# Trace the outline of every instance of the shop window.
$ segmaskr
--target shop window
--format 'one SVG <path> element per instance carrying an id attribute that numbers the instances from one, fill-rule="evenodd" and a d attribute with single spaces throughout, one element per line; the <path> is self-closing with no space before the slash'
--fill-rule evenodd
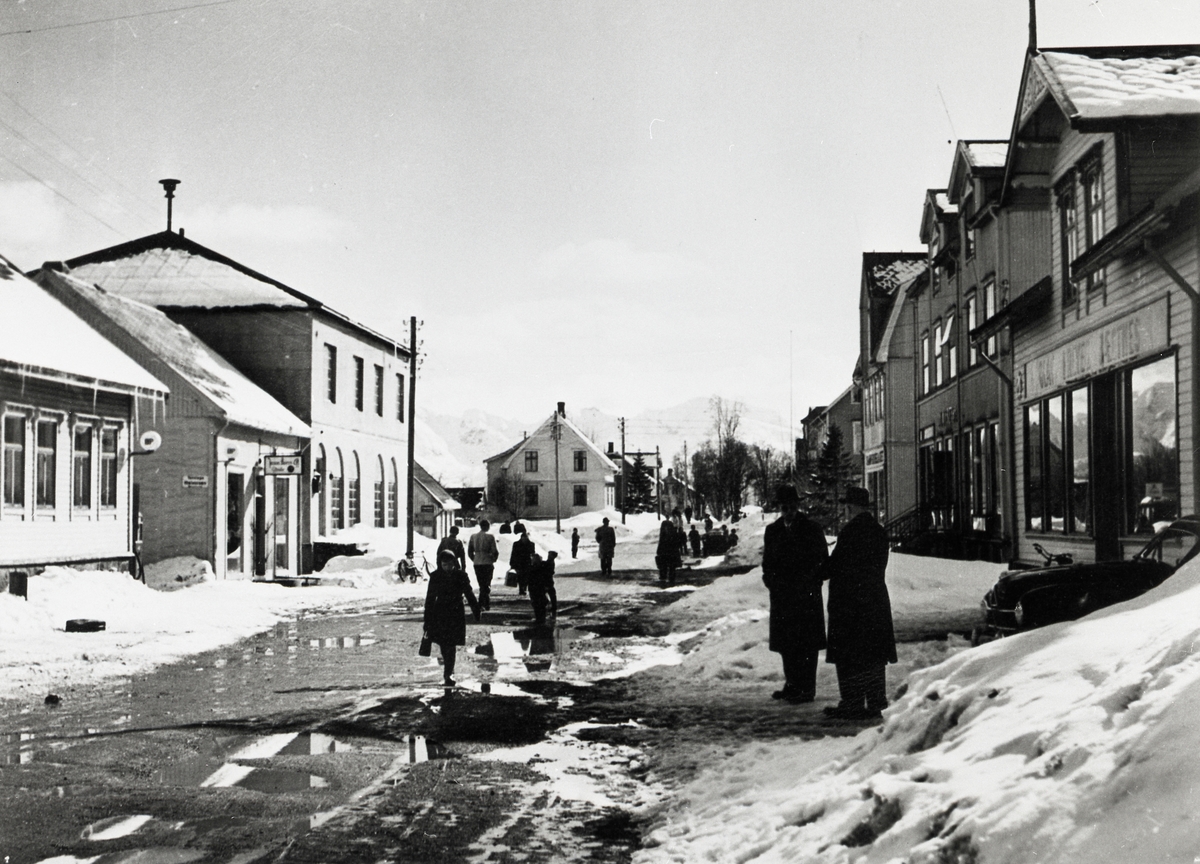
<path id="1" fill-rule="evenodd" d="M 355 378 L 355 408 L 360 412 L 364 410 L 364 388 L 365 366 L 363 358 L 354 356 Z"/>
<path id="2" fill-rule="evenodd" d="M 396 374 L 397 386 L 397 420 L 404 423 L 405 415 L 405 380 L 403 374 Z"/>
<path id="3" fill-rule="evenodd" d="M 1026 529 L 1032 531 L 1044 531 L 1044 479 L 1043 475 L 1041 405 L 1035 404 L 1025 408 L 1026 520 Z"/>
<path id="4" fill-rule="evenodd" d="M 573 505 L 577 507 L 586 507 L 588 504 L 588 489 L 587 485 L 581 484 L 576 484 L 573 488 Z"/>
<path id="5" fill-rule="evenodd" d="M 111 427 L 106 427 L 101 430 L 100 437 L 100 477 L 99 502 L 101 508 L 113 508 L 117 507 L 118 487 L 118 429 Z"/>
<path id="6" fill-rule="evenodd" d="M 330 403 L 336 403 L 337 391 L 337 347 L 326 343 L 327 387 L 327 397 Z"/>
<path id="7" fill-rule="evenodd" d="M 75 427 L 73 435 L 72 472 L 72 504 L 75 508 L 90 509 L 92 504 L 93 428 L 89 425 L 80 425 Z"/>
<path id="8" fill-rule="evenodd" d="M 1125 462 L 1131 486 L 1127 494 L 1128 522 L 1134 533 L 1152 533 L 1155 523 L 1177 517 L 1179 499 L 1175 363 L 1173 356 L 1128 371 L 1125 389 L 1125 407 L 1128 418 L 1129 439 L 1125 444 Z"/>
<path id="9" fill-rule="evenodd" d="M 1088 533 L 1091 525 L 1091 480 L 1089 456 L 1090 414 L 1087 387 L 1075 390 L 1070 394 L 1071 416 L 1071 455 L 1072 459 L 1071 498 L 1072 530 L 1077 533 Z"/>
<path id="10" fill-rule="evenodd" d="M 36 506 L 44 508 L 54 508 L 56 504 L 57 454 L 58 422 L 42 420 L 36 423 L 35 497 Z"/>
<path id="11" fill-rule="evenodd" d="M 1042 532 L 1087 533 L 1091 523 L 1089 442 L 1090 431 L 1087 388 L 1080 388 L 1073 391 L 1060 393 L 1028 406 L 1025 411 L 1026 457 L 1026 530 Z"/>
<path id="12" fill-rule="evenodd" d="M 524 467 L 525 473 L 538 473 L 538 451 L 532 450 L 526 450 L 524 453 Z"/>
<path id="13" fill-rule="evenodd" d="M 573 470 L 576 472 L 587 472 L 587 455 L 586 451 L 580 450 L 575 450 L 573 453 Z"/>
<path id="14" fill-rule="evenodd" d="M 3 472 L 3 502 L 6 507 L 25 507 L 26 423 L 26 418 L 21 415 L 6 415 L 3 419 L 3 443 L 4 451 Z"/>
<path id="15" fill-rule="evenodd" d="M 536 484 L 527 484 L 524 488 L 524 496 L 525 506 L 532 507 L 538 506 L 539 488 Z"/>
<path id="16" fill-rule="evenodd" d="M 375 377 L 374 381 L 375 385 L 375 413 L 382 418 L 384 411 L 384 371 L 383 367 L 379 365 L 374 366 Z"/>

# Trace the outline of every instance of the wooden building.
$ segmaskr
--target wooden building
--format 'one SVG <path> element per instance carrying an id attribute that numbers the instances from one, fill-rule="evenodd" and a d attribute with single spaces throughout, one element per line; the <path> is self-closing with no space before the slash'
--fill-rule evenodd
<path id="1" fill-rule="evenodd" d="M 616 479 L 619 467 L 566 416 L 564 403 L 559 402 L 557 411 L 543 421 L 531 435 L 504 451 L 486 460 L 490 507 L 494 512 L 519 518 L 554 518 L 557 514 L 565 518 L 583 512 L 614 508 Z"/>
<path id="2" fill-rule="evenodd" d="M 913 319 L 908 302 L 910 292 L 917 292 L 927 271 L 925 252 L 871 253 L 863 254 L 860 294 L 860 357 L 858 365 L 862 391 L 862 438 L 863 478 L 880 521 L 884 523 L 913 512 L 916 505 L 916 475 L 914 459 L 915 424 Z"/>
<path id="3" fill-rule="evenodd" d="M 1019 553 L 1029 559 L 1032 542 L 1087 560 L 1119 559 L 1141 544 L 1155 523 L 1197 509 L 1196 339 L 1200 337 L 1200 166 L 1200 78 L 1195 73 L 1200 46 L 1159 46 L 1035 49 L 1027 54 L 1006 164 L 1005 201 L 1041 194 L 1048 214 L 1041 243 L 1050 250 L 1047 278 L 1012 284 L 1017 292 L 995 322 L 1010 331 L 1013 345 L 1013 447 Z M 977 336 L 991 339 L 992 330 L 984 327 Z"/>
<path id="4" fill-rule="evenodd" d="M 154 458 L 141 461 L 135 480 L 143 522 L 142 562 L 147 564 L 182 555 L 209 561 L 218 579 L 291 578 L 299 573 L 300 549 L 309 539 L 300 532 L 301 461 L 309 439 L 309 427 L 199 339 L 156 308 L 106 292 L 47 265 L 36 276 L 42 287 L 154 376 L 169 385 L 172 397 L 163 410 L 138 416 L 136 432 L 159 432 L 162 443 Z"/>
<path id="5" fill-rule="evenodd" d="M 443 538 L 449 534 L 449 530 L 455 523 L 456 515 L 460 508 L 459 502 L 426 470 L 418 462 L 414 466 L 414 529 L 425 536 L 436 539 Z"/>
<path id="6" fill-rule="evenodd" d="M 175 233 L 163 232 L 66 261 L 71 273 L 114 294 L 155 306 L 186 327 L 311 429 L 311 446 L 302 453 L 298 512 L 300 544 L 300 573 L 311 572 L 314 545 L 326 545 L 317 558 L 348 545 L 401 548 L 407 518 L 408 346 L 353 320 L 317 300 Z"/>
<path id="7" fill-rule="evenodd" d="M 0 401 L 0 569 L 6 583 L 9 573 L 54 564 L 127 566 L 135 551 L 133 476 L 136 455 L 138 471 L 153 470 L 155 455 L 138 455 L 137 419 L 161 415 L 169 389 L 59 302 L 21 274 L 12 263 L 0 256 Z"/>

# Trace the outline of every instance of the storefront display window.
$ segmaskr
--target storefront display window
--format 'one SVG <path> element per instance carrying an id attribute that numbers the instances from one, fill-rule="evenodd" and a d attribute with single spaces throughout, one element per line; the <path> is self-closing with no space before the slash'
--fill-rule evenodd
<path id="1" fill-rule="evenodd" d="M 1155 523 L 1172 519 L 1178 514 L 1179 495 L 1177 437 L 1175 357 L 1166 357 L 1129 371 L 1126 392 L 1129 438 L 1125 450 L 1126 462 L 1131 485 L 1126 498 L 1131 512 L 1129 522 L 1134 533 L 1152 533 Z"/>

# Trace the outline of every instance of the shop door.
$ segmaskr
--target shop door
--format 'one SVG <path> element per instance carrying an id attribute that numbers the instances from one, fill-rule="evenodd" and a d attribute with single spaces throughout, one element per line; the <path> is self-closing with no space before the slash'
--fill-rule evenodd
<path id="1" fill-rule="evenodd" d="M 254 540 L 254 572 L 256 576 L 265 576 L 267 572 L 267 526 L 265 492 L 265 480 L 262 474 L 256 473 L 254 484 L 254 512 L 253 532 Z"/>
<path id="2" fill-rule="evenodd" d="M 273 557 L 274 573 L 279 576 L 291 573 L 291 553 L 292 549 L 291 532 L 293 521 L 291 517 L 291 478 L 284 476 L 274 476 L 273 503 L 273 528 L 272 532 L 274 553 Z"/>
<path id="3" fill-rule="evenodd" d="M 245 514 L 243 505 L 244 501 L 244 475 L 239 472 L 229 472 L 227 476 L 226 519 L 226 576 L 233 574 L 240 576 L 244 571 L 245 546 L 244 542 Z"/>
<path id="4" fill-rule="evenodd" d="M 1119 426 L 1121 422 L 1118 394 L 1118 374 L 1109 374 L 1095 379 L 1091 384 L 1092 398 L 1091 467 L 1094 491 L 1093 495 L 1095 555 L 1097 561 L 1115 561 L 1122 559 L 1122 548 L 1120 540 L 1124 496 L 1123 463 L 1121 456 Z"/>

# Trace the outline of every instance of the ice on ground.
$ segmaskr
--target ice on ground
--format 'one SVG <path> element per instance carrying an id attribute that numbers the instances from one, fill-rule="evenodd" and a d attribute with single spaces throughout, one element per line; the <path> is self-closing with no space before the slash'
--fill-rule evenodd
<path id="1" fill-rule="evenodd" d="M 702 773 L 671 802 L 635 862 L 749 861 L 863 862 L 929 864 L 954 861 L 1019 862 L 1194 862 L 1200 842 L 1200 762 L 1190 757 L 1200 743 L 1200 626 L 1200 565 L 1197 561 L 1145 596 L 1086 617 L 952 654 L 945 661 L 912 672 L 901 699 L 885 712 L 885 723 L 848 741 L 787 741 L 751 745 Z M 899 568 L 892 586 L 893 605 L 956 604 L 978 578 L 972 564 L 895 556 Z M 737 639 L 762 621 L 726 629 L 713 627 L 708 639 Z M 692 616 L 703 616 L 706 588 L 677 604 L 692 603 Z M 734 605 L 718 588 L 711 612 Z M 679 674 L 696 675 L 687 656 Z"/>

